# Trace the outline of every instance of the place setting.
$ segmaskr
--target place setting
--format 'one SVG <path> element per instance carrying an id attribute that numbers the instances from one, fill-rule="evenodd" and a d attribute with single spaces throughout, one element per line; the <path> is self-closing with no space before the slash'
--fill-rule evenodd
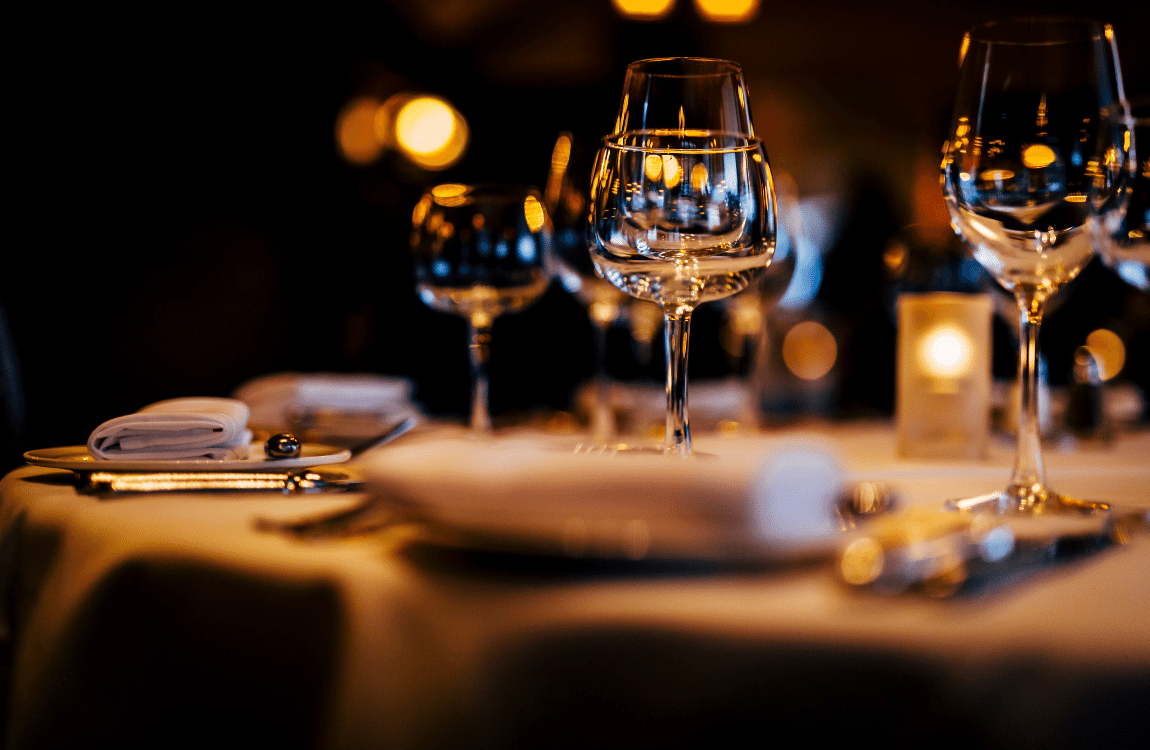
<path id="1" fill-rule="evenodd" d="M 399 437 L 417 424 L 417 418 L 407 416 L 392 424 L 386 431 L 350 447 L 304 442 L 291 432 L 281 432 L 255 443 L 248 422 L 250 411 L 245 403 L 233 398 L 204 397 L 171 399 L 148 405 L 136 412 L 108 420 L 94 429 L 86 445 L 33 450 L 23 455 L 30 465 L 75 472 L 79 490 L 106 497 L 145 492 L 278 490 L 287 493 L 351 490 L 362 485 L 345 471 L 329 471 L 330 466 L 345 466 L 352 458 Z"/>

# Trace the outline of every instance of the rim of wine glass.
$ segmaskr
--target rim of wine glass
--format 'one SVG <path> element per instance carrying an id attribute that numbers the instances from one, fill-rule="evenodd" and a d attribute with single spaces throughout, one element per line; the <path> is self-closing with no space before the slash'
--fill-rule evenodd
<path id="1" fill-rule="evenodd" d="M 1050 46 L 1100 40 L 1114 34 L 1111 25 L 1096 18 L 1067 16 L 1024 16 L 1015 18 L 990 20 L 971 27 L 965 34 L 972 43 L 1023 46 Z M 1037 33 L 1039 29 L 1059 29 L 1060 33 L 1053 36 Z M 1073 29 L 1078 33 L 1070 33 Z"/>
<path id="2" fill-rule="evenodd" d="M 660 154 L 688 153 L 695 154 L 720 153 L 732 153 L 756 151 L 765 152 L 762 139 L 733 131 L 693 130 L 683 131 L 672 129 L 641 129 L 625 131 L 600 138 L 603 147 L 620 151 Z M 681 147 L 633 145 L 620 142 L 624 138 L 639 134 L 686 137 L 690 135 L 700 137 L 730 139 L 738 145 L 702 146 Z"/>
<path id="3" fill-rule="evenodd" d="M 650 67 L 656 64 L 677 63 L 706 64 L 716 64 L 725 67 L 725 70 L 716 70 L 712 72 L 680 72 L 674 73 L 645 70 L 641 71 L 644 75 L 669 78 L 680 78 L 710 76 L 721 76 L 733 73 L 743 74 L 743 67 L 738 63 L 729 59 L 719 58 L 680 56 L 648 58 L 632 62 L 628 66 L 628 74 L 638 70 L 642 67 Z"/>

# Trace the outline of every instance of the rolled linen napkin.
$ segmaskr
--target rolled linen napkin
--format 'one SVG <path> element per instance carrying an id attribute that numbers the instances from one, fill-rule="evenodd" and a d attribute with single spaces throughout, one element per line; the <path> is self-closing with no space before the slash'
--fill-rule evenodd
<path id="1" fill-rule="evenodd" d="M 88 452 L 95 458 L 104 460 L 119 459 L 167 460 L 210 459 L 218 460 L 246 458 L 253 434 L 246 428 L 250 409 L 242 402 L 235 399 L 204 397 L 171 399 L 148 405 L 135 413 L 108 420 L 94 430 L 87 443 Z"/>

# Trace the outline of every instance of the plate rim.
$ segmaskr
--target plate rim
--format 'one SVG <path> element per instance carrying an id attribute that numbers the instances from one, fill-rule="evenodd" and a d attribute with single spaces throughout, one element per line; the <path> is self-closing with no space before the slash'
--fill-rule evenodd
<path id="1" fill-rule="evenodd" d="M 346 462 L 351 456 L 351 449 L 319 443 L 304 443 L 302 448 L 323 451 L 320 455 L 303 456 L 281 459 L 255 458 L 233 459 L 96 459 L 90 456 L 86 445 L 61 446 L 35 449 L 24 452 L 23 457 L 28 464 L 46 468 L 62 469 L 80 472 L 108 471 L 113 472 L 197 472 L 230 471 L 272 473 L 285 469 L 294 469 Z M 262 453 L 262 443 L 252 443 L 252 448 Z M 84 458 L 67 458 L 81 453 Z M 63 453 L 59 456 L 45 455 L 51 453 Z"/>

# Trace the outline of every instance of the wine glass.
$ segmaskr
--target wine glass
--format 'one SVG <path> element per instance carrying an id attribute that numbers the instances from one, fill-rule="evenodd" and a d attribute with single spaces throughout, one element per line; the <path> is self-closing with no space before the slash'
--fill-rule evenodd
<path id="1" fill-rule="evenodd" d="M 468 324 L 472 392 L 470 426 L 475 433 L 488 433 L 492 428 L 488 397 L 488 363 L 492 326 L 497 315 L 518 312 L 533 304 L 547 289 L 551 275 L 550 251 L 551 225 L 540 192 L 531 186 L 439 184 L 424 194 L 413 211 L 411 240 L 416 288 L 420 299 L 432 309 L 464 317 Z"/>
<path id="2" fill-rule="evenodd" d="M 589 186 L 592 170 L 591 157 L 586 144 L 568 131 L 560 133 L 553 148 L 550 169 L 544 193 L 546 207 L 553 223 L 554 253 L 556 277 L 562 285 L 586 310 L 594 332 L 594 372 L 591 423 L 592 440 L 605 443 L 614 436 L 616 429 L 611 393 L 611 383 L 607 370 L 607 343 L 609 330 L 621 317 L 628 296 L 597 274 L 589 252 L 588 241 Z"/>
<path id="3" fill-rule="evenodd" d="M 692 455 L 687 408 L 687 362 L 691 314 L 699 304 L 731 296 L 753 284 L 764 272 L 774 252 L 776 231 L 774 190 L 765 150 L 753 133 L 747 89 L 740 66 L 731 61 L 693 58 L 666 58 L 633 62 L 628 68 L 615 132 L 603 139 L 592 180 L 592 258 L 598 272 L 618 288 L 635 297 L 657 303 L 663 309 L 667 373 L 666 384 L 667 404 L 664 453 L 682 456 Z"/>
<path id="4" fill-rule="evenodd" d="M 1112 211 L 1120 211 L 1127 179 L 1126 152 L 1114 145 L 1124 143 L 1122 118 L 1113 116 L 1125 108 L 1113 29 L 1095 21 L 1031 18 L 987 23 L 968 32 L 963 39 L 958 86 L 942 169 L 945 199 L 954 227 L 974 256 L 1017 301 L 1020 324 L 1020 411 L 1013 473 L 1006 491 L 949 502 L 953 509 L 1036 514 L 1104 510 L 1105 505 L 1062 496 L 1046 486 L 1038 427 L 1036 381 L 1039 330 L 1048 298 L 1076 277 L 1093 256 L 1091 236 L 1096 224 Z"/>
<path id="5" fill-rule="evenodd" d="M 1135 174 L 1131 188 L 1128 209 L 1123 216 L 1114 218 L 1112 226 L 1102 226 L 1099 235 L 1099 254 L 1104 263 L 1128 283 L 1144 291 L 1150 291 L 1150 152 L 1150 97 L 1131 101 L 1131 110 L 1135 132 L 1134 143 L 1141 148 L 1133 162 Z"/>

